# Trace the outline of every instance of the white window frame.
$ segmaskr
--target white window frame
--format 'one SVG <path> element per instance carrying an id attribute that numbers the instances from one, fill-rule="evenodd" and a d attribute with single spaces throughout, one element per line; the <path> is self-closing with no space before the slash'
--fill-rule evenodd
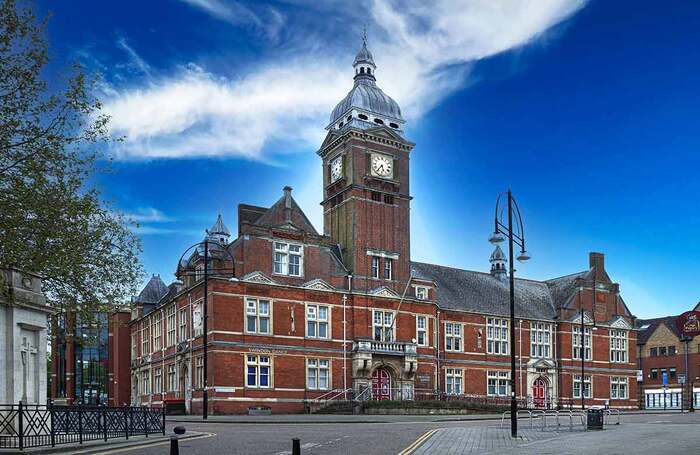
<path id="1" fill-rule="evenodd" d="M 141 342 L 141 347 L 143 356 L 150 354 L 151 350 L 150 349 L 150 329 L 151 325 L 150 322 L 150 318 L 146 318 L 142 321 Z"/>
<path id="2" fill-rule="evenodd" d="M 307 304 L 305 309 L 306 325 L 305 323 L 306 336 L 307 338 L 320 339 L 331 339 L 331 307 L 327 305 L 317 304 Z M 320 336 L 321 328 L 325 326 L 325 336 Z M 325 311 L 325 318 L 320 314 Z M 313 327 L 313 335 L 311 332 L 310 327 Z"/>
<path id="3" fill-rule="evenodd" d="M 374 309 L 372 311 L 372 336 L 373 340 L 383 342 L 391 342 L 395 341 L 396 325 L 394 322 L 395 312 L 390 310 Z M 380 340 L 376 337 L 378 327 L 380 330 Z M 377 319 L 377 315 L 381 315 L 379 320 Z M 387 320 L 387 315 L 390 318 Z"/>
<path id="4" fill-rule="evenodd" d="M 153 390 L 155 394 L 159 394 L 163 392 L 162 385 L 162 368 L 158 367 L 154 369 L 154 385 Z"/>
<path id="5" fill-rule="evenodd" d="M 272 335 L 272 311 L 273 301 L 270 299 L 263 299 L 248 297 L 245 300 L 245 318 L 244 322 L 246 334 Z M 267 331 L 261 331 L 261 321 L 266 321 L 267 325 Z M 265 303 L 267 308 L 266 312 L 261 312 L 261 303 Z M 254 319 L 255 323 L 254 330 L 250 330 L 250 326 L 249 322 Z"/>
<path id="6" fill-rule="evenodd" d="M 580 391 L 581 383 L 581 375 L 579 374 L 573 376 L 572 381 L 572 397 L 580 399 L 581 397 L 581 389 Z M 592 398 L 592 377 L 589 375 L 584 375 L 584 399 L 588 399 Z M 578 389 L 576 388 L 578 384 Z"/>
<path id="7" fill-rule="evenodd" d="M 502 370 L 489 370 L 487 373 L 487 396 L 494 397 L 508 397 L 510 394 L 511 381 L 510 380 L 510 372 Z"/>
<path id="8" fill-rule="evenodd" d="M 176 344 L 176 309 L 174 303 L 166 308 L 166 322 L 167 326 L 166 338 L 167 348 Z"/>
<path id="9" fill-rule="evenodd" d="M 581 327 L 575 324 L 572 329 L 572 360 L 581 360 L 580 349 Z M 588 361 L 592 360 L 592 327 L 588 326 L 584 326 L 584 349 L 585 361 Z"/>
<path id="10" fill-rule="evenodd" d="M 428 287 L 424 286 L 415 286 L 415 295 L 416 299 L 421 300 L 428 300 L 429 292 L 429 291 Z"/>
<path id="11" fill-rule="evenodd" d="M 371 260 L 370 269 L 371 278 L 375 279 L 379 279 L 380 275 L 380 260 L 379 256 L 371 256 Z"/>
<path id="12" fill-rule="evenodd" d="M 463 334 L 464 332 L 462 323 L 456 322 L 444 321 L 444 339 L 445 351 L 450 352 L 463 352 Z"/>
<path id="13" fill-rule="evenodd" d="M 487 353 L 495 355 L 508 355 L 510 351 L 509 334 L 509 321 L 504 318 L 500 318 L 488 317 L 486 325 L 487 341 Z"/>
<path id="14" fill-rule="evenodd" d="M 174 392 L 178 390 L 177 369 L 175 364 L 169 364 L 167 367 L 168 392 Z"/>
<path id="15" fill-rule="evenodd" d="M 200 389 L 204 388 L 204 359 L 203 355 L 195 356 L 195 376 L 194 380 L 196 389 Z"/>
<path id="16" fill-rule="evenodd" d="M 464 379 L 463 369 L 458 368 L 446 367 L 445 370 L 445 390 L 446 394 L 451 395 L 460 395 L 464 393 Z"/>
<path id="17" fill-rule="evenodd" d="M 416 342 L 418 346 L 429 346 L 429 340 L 428 329 L 429 321 L 427 315 L 416 315 Z M 421 334 L 424 335 L 421 340 Z M 421 325 L 421 321 L 423 321 Z"/>
<path id="18" fill-rule="evenodd" d="M 384 279 L 389 281 L 393 280 L 393 259 L 389 258 L 384 258 Z"/>
<path id="19" fill-rule="evenodd" d="M 151 384 L 150 371 L 148 370 L 144 370 L 141 374 L 142 387 L 141 394 L 144 395 L 149 395 L 151 392 Z"/>
<path id="20" fill-rule="evenodd" d="M 552 351 L 553 331 L 553 324 L 549 323 L 530 321 L 530 357 L 535 358 L 551 358 Z"/>
<path id="21" fill-rule="evenodd" d="M 162 320 L 163 316 L 161 311 L 157 311 L 153 318 L 152 330 L 153 342 L 153 353 L 162 349 Z"/>
<path id="22" fill-rule="evenodd" d="M 132 359 L 136 359 L 139 357 L 138 354 L 138 335 L 139 329 L 138 331 L 136 324 L 131 334 L 131 355 Z"/>
<path id="23" fill-rule="evenodd" d="M 331 360 L 326 358 L 306 358 L 306 386 L 307 390 L 330 390 L 332 382 L 331 379 Z M 325 374 L 325 387 L 321 383 L 322 374 Z"/>
<path id="24" fill-rule="evenodd" d="M 627 330 L 614 329 L 610 329 L 609 333 L 610 349 L 610 362 L 615 363 L 627 363 L 628 359 L 628 334 Z"/>
<path id="25" fill-rule="evenodd" d="M 178 339 L 180 342 L 188 340 L 187 333 L 187 308 L 181 308 L 178 312 Z"/>
<path id="26" fill-rule="evenodd" d="M 304 275 L 303 266 L 304 246 L 298 243 L 288 242 L 273 241 L 273 270 L 273 274 L 286 276 L 301 277 Z M 298 264 L 294 264 L 298 267 L 297 273 L 292 273 L 293 268 L 291 262 L 292 257 L 298 258 Z"/>
<path id="27" fill-rule="evenodd" d="M 245 354 L 244 384 L 246 388 L 263 389 L 271 389 L 273 381 L 272 357 L 268 355 L 249 354 Z M 254 383 L 252 385 L 249 381 L 251 373 L 249 373 L 249 368 L 253 368 Z M 267 385 L 261 385 L 262 381 L 261 378 L 267 375 Z M 263 375 L 263 373 L 266 368 L 267 373 Z"/>
<path id="28" fill-rule="evenodd" d="M 610 379 L 610 399 L 629 399 L 629 377 L 619 377 L 612 376 Z"/>

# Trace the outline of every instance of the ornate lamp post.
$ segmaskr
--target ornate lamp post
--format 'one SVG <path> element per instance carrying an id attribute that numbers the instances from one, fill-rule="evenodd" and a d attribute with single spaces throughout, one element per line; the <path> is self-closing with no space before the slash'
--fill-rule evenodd
<path id="1" fill-rule="evenodd" d="M 532 256 L 526 251 L 523 224 L 519 208 L 510 189 L 505 193 L 507 197 L 507 226 L 503 221 L 503 213 L 506 208 L 502 206 L 501 199 L 505 195 L 501 193 L 497 199 L 494 222 L 494 231 L 488 239 L 493 245 L 503 242 L 507 236 L 509 251 L 510 321 L 510 343 L 511 371 L 510 375 L 511 397 L 511 437 L 517 437 L 517 406 L 515 383 L 515 317 L 514 266 L 513 262 L 514 254 L 513 248 L 516 244 L 520 249 L 517 259 L 522 262 L 529 260 Z M 516 224 L 514 230 L 514 215 Z"/>
<path id="2" fill-rule="evenodd" d="M 227 247 L 216 240 L 206 237 L 203 241 L 195 244 L 186 249 L 178 262 L 178 268 L 175 276 L 179 279 L 183 276 L 195 276 L 197 280 L 201 276 L 203 279 L 204 292 L 203 299 L 203 313 L 202 317 L 203 331 L 203 339 L 202 343 L 203 349 L 203 407 L 202 416 L 205 421 L 208 417 L 208 371 L 207 367 L 208 353 L 208 276 L 224 272 L 230 271 L 231 274 L 230 281 L 238 281 L 235 277 L 235 259 Z M 182 266 L 184 257 L 187 253 L 203 245 L 204 268 L 202 273 L 195 271 L 187 270 L 188 264 L 183 268 Z M 214 245 L 219 250 L 227 254 L 231 261 L 231 268 L 209 268 L 210 245 Z"/>

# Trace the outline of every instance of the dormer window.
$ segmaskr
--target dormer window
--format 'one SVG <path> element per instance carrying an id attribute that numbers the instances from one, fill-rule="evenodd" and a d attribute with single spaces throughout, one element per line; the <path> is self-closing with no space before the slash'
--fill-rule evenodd
<path id="1" fill-rule="evenodd" d="M 415 295 L 418 300 L 427 300 L 428 298 L 428 288 L 423 286 L 416 286 L 415 289 Z"/>
<path id="2" fill-rule="evenodd" d="M 389 126 L 392 128 L 398 129 L 399 127 L 399 125 L 395 123 L 391 122 L 390 124 L 389 122 Z"/>
<path id="3" fill-rule="evenodd" d="M 375 117 L 374 122 L 378 124 L 382 124 L 383 126 L 384 122 L 382 119 L 376 118 Z"/>
<path id="4" fill-rule="evenodd" d="M 303 249 L 302 245 L 279 242 L 274 242 L 273 263 L 273 273 L 279 275 L 302 276 L 303 272 Z"/>
<path id="5" fill-rule="evenodd" d="M 359 118 L 363 120 L 368 120 L 368 117 L 367 116 L 363 114 L 359 114 L 358 117 Z"/>

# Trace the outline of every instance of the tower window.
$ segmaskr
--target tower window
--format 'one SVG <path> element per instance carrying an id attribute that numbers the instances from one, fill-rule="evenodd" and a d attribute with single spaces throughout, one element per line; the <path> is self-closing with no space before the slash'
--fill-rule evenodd
<path id="1" fill-rule="evenodd" d="M 353 116 L 349 115 L 346 120 L 349 121 L 353 118 L 351 117 Z"/>
<path id="2" fill-rule="evenodd" d="M 384 278 L 387 280 L 392 280 L 393 278 L 393 260 L 386 257 L 385 261 L 384 274 Z"/>
<path id="3" fill-rule="evenodd" d="M 365 74 L 365 69 L 366 68 L 362 67 L 360 69 L 360 74 Z"/>
<path id="4" fill-rule="evenodd" d="M 376 118 L 375 117 L 374 122 L 378 124 L 382 124 L 383 126 L 384 122 L 382 119 Z"/>
<path id="5" fill-rule="evenodd" d="M 385 194 L 384 197 L 384 203 L 388 204 L 392 204 L 394 203 L 394 199 L 393 195 L 387 194 Z"/>
<path id="6" fill-rule="evenodd" d="M 367 68 L 367 74 L 371 74 L 371 68 Z"/>
<path id="7" fill-rule="evenodd" d="M 371 259 L 371 277 L 377 279 L 379 278 L 379 257 L 377 256 L 372 256 Z"/>
<path id="8" fill-rule="evenodd" d="M 371 197 L 373 201 L 377 202 L 381 202 L 382 200 L 382 194 L 378 192 L 373 191 L 371 194 Z"/>
<path id="9" fill-rule="evenodd" d="M 363 120 L 368 120 L 368 117 L 367 116 L 363 114 L 359 114 L 358 117 Z"/>
<path id="10" fill-rule="evenodd" d="M 398 129 L 399 127 L 399 125 L 395 123 L 391 122 L 390 124 L 389 122 L 389 126 L 393 128 Z"/>
<path id="11" fill-rule="evenodd" d="M 341 121 L 338 126 L 340 127 L 338 128 L 342 128 L 344 126 L 344 122 Z"/>

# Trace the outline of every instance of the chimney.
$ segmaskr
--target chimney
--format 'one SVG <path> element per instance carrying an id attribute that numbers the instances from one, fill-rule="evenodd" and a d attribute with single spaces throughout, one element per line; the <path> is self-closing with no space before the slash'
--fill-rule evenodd
<path id="1" fill-rule="evenodd" d="M 604 263 L 604 254 L 596 252 L 589 252 L 589 267 L 595 269 L 595 279 L 601 279 L 604 275 L 605 268 Z"/>
<path id="2" fill-rule="evenodd" d="M 284 196 L 284 200 L 285 198 L 284 204 L 285 222 L 290 223 L 291 221 L 291 211 L 292 207 L 291 200 L 291 195 L 292 189 L 290 186 L 286 186 L 283 188 Z"/>

